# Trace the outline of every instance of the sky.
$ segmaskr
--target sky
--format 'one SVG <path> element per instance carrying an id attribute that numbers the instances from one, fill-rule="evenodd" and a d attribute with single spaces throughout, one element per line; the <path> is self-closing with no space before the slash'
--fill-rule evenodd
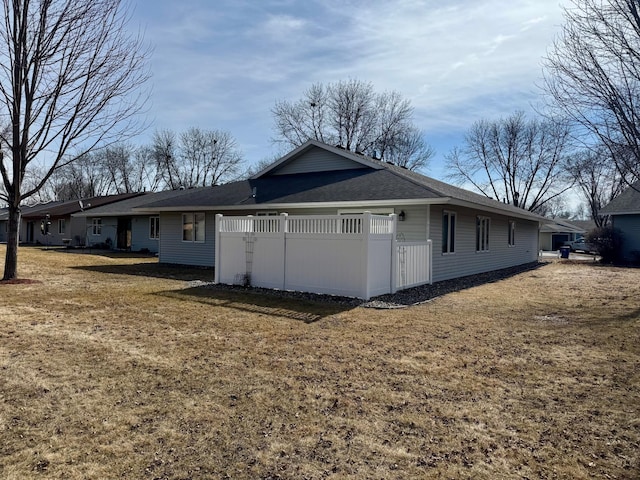
<path id="1" fill-rule="evenodd" d="M 462 146 L 465 133 L 476 120 L 502 118 L 520 109 L 535 116 L 534 105 L 539 102 L 543 57 L 563 24 L 561 0 L 180 0 L 130 0 L 133 11 L 130 27 L 141 30 L 151 49 L 148 116 L 150 128 L 136 141 L 149 144 L 154 130 L 170 129 L 180 133 L 191 126 L 229 131 L 237 141 L 248 165 L 282 154 L 281 146 L 274 143 L 272 108 L 277 100 L 296 101 L 313 83 L 329 83 L 353 78 L 372 83 L 377 92 L 396 90 L 414 106 L 414 122 L 437 152 L 424 174 L 443 179 L 446 174 L 444 156 L 455 146 Z"/>

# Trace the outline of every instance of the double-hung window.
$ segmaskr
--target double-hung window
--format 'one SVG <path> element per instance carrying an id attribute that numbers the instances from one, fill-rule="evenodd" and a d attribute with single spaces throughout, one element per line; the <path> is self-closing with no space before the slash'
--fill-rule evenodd
<path id="1" fill-rule="evenodd" d="M 159 216 L 149 217 L 149 238 L 152 239 L 159 239 Z"/>
<path id="2" fill-rule="evenodd" d="M 93 218 L 92 221 L 91 232 L 92 230 L 92 235 L 101 235 L 102 233 L 102 222 L 101 218 Z"/>
<path id="3" fill-rule="evenodd" d="M 451 254 L 455 252 L 456 219 L 456 213 L 449 211 L 443 211 L 442 230 L 442 254 Z"/>
<path id="4" fill-rule="evenodd" d="M 184 213 L 182 216 L 182 223 L 183 233 L 182 240 L 186 242 L 205 242 L 205 212 L 195 212 L 193 213 Z"/>
<path id="5" fill-rule="evenodd" d="M 476 224 L 476 252 L 484 252 L 489 251 L 489 240 L 490 220 L 488 217 L 478 216 Z"/>
<path id="6" fill-rule="evenodd" d="M 508 222 L 508 245 L 511 246 L 515 246 L 515 231 L 516 225 L 515 221 L 512 220 Z"/>
<path id="7" fill-rule="evenodd" d="M 58 234 L 64 234 L 66 229 L 66 222 L 64 218 L 62 218 L 58 220 Z"/>

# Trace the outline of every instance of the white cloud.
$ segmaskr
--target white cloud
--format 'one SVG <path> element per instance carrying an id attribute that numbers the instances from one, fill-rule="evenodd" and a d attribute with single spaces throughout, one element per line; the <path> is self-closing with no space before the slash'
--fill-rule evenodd
<path id="1" fill-rule="evenodd" d="M 333 0 L 297 1 L 293 0 L 233 1 L 184 0 L 179 3 L 160 0 L 153 3 L 153 14 L 139 16 L 147 19 L 148 39 L 157 46 L 152 67 L 154 74 L 154 109 L 159 124 L 178 129 L 195 124 L 213 128 L 228 128 L 245 145 L 263 145 L 248 153 L 257 161 L 270 147 L 270 111 L 276 99 L 295 99 L 314 82 L 331 82 L 351 77 L 373 82 L 377 90 L 397 90 L 412 101 L 418 121 L 428 136 L 455 129 L 463 131 L 479 118 L 506 115 L 517 109 L 526 109 L 535 92 L 534 82 L 541 76 L 540 60 L 562 22 L 561 9 L 556 0 L 456 0 L 446 3 L 434 0 L 406 0 L 390 2 L 383 0 Z"/>

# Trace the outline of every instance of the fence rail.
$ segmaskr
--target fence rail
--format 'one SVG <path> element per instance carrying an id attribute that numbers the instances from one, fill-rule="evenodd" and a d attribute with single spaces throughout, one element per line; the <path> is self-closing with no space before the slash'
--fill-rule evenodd
<path id="1" fill-rule="evenodd" d="M 339 215 L 291 216 L 284 214 L 279 216 L 259 217 L 248 216 L 236 217 L 223 217 L 220 221 L 220 232 L 227 233 L 278 233 L 283 232 L 301 234 L 332 234 L 361 235 L 365 233 L 365 227 L 366 217 L 362 215 Z M 393 216 L 369 215 L 369 234 L 391 234 L 393 230 Z"/>

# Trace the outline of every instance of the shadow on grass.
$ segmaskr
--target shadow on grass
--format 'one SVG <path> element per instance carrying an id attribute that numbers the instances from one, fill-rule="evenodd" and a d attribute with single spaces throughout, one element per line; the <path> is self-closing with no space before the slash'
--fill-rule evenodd
<path id="1" fill-rule="evenodd" d="M 231 308 L 241 311 L 285 318 L 304 322 L 308 324 L 316 322 L 322 319 L 354 308 L 351 302 L 343 303 L 332 303 L 308 300 L 285 295 L 290 292 L 283 292 L 282 296 L 267 294 L 255 289 L 233 288 L 217 285 L 203 285 L 184 289 L 159 292 L 156 295 L 179 300 L 204 303 L 213 307 Z"/>
<path id="2" fill-rule="evenodd" d="M 203 268 L 179 266 L 175 265 L 143 262 L 134 264 L 101 265 L 85 266 L 75 266 L 70 268 L 75 269 L 99 273 L 129 275 L 167 279 L 189 281 L 199 280 L 208 282 L 213 281 L 214 273 L 213 268 Z M 122 257 L 112 257 L 115 258 L 124 258 Z"/>

